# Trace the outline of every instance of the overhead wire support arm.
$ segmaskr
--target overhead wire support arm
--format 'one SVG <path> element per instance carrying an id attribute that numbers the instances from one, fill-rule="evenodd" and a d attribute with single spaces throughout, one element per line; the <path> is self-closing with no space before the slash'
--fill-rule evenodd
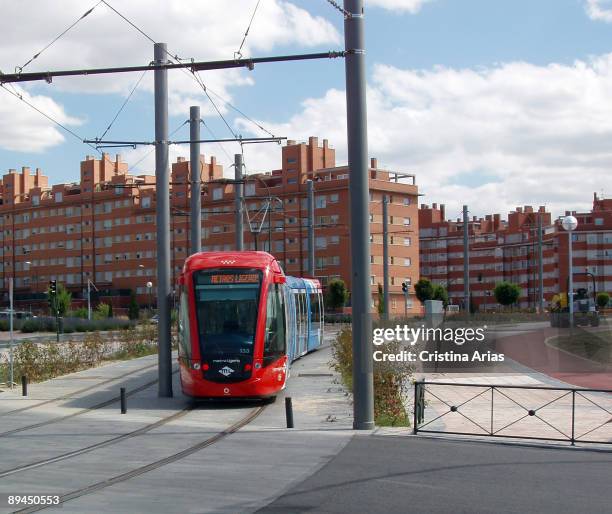
<path id="1" fill-rule="evenodd" d="M 205 143 L 229 143 L 238 142 L 242 144 L 269 143 L 280 143 L 284 140 L 287 140 L 287 137 L 263 137 L 259 138 L 255 137 L 253 138 L 236 138 L 214 139 L 206 139 L 194 141 L 188 140 L 168 141 L 168 145 L 187 144 L 192 142 Z M 82 141 L 87 144 L 94 144 L 98 148 L 123 147 L 129 147 L 136 148 L 136 146 L 151 146 L 157 143 L 153 141 L 104 141 L 97 139 L 87 139 Z"/>
<path id="2" fill-rule="evenodd" d="M 341 58 L 345 57 L 346 51 L 330 51 L 318 53 L 261 57 L 257 58 L 191 62 L 185 63 L 152 63 L 148 65 L 125 67 L 97 68 L 22 73 L 0 74 L 0 84 L 22 82 L 38 81 L 43 80 L 50 83 L 56 77 L 94 75 L 135 72 L 149 70 L 153 71 L 158 70 L 189 69 L 191 72 L 245 67 L 252 70 L 256 64 L 266 63 L 296 61 Z"/>

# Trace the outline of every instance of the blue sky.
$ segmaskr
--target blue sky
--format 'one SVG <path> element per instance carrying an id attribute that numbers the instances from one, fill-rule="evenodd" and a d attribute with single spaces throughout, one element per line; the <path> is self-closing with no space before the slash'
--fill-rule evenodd
<path id="1" fill-rule="evenodd" d="M 447 203 L 452 218 L 465 202 L 475 214 L 506 211 L 522 204 L 546 205 L 555 212 L 588 208 L 594 191 L 605 191 L 612 159 L 612 4 L 595 0 L 429 0 L 366 0 L 369 101 L 370 154 L 389 168 L 415 173 L 426 202 Z M 313 135 L 329 139 L 342 163 L 347 158 L 344 125 L 344 65 L 341 60 L 259 66 L 252 72 L 202 74 L 205 83 L 276 134 L 299 140 Z M 167 41 L 170 51 L 194 59 L 230 58 L 239 45 L 256 0 L 237 0 L 231 13 L 220 0 L 198 2 L 133 0 L 116 4 L 108 1 L 157 41 Z M 0 91 L 0 165 L 3 171 L 24 166 L 41 167 L 53 183 L 78 179 L 79 163 L 91 150 L 66 133 L 54 129 L 44 118 Z M 255 56 L 342 48 L 342 16 L 324 0 L 261 0 L 243 54 Z M 28 67 L 27 71 L 80 67 L 141 64 L 151 59 L 152 44 L 102 4 Z M 84 138 L 94 138 L 103 132 L 139 76 L 134 75 L 115 78 L 67 80 L 25 86 L 25 93 L 36 96 L 35 102 Z M 21 65 L 96 2 L 25 0 L 2 10 L 7 37 L 0 53 L 0 69 L 6 73 Z M 108 135 L 117 139 L 153 139 L 153 109 L 151 83 L 146 77 Z M 189 105 L 199 104 L 206 113 L 206 121 L 217 137 L 229 137 L 229 131 L 213 112 L 205 97 L 190 78 L 176 72 L 169 75 L 172 89 L 170 128 L 174 129 L 187 119 Z M 259 145 L 247 148 L 247 164 L 252 172 L 279 166 L 279 147 Z M 261 134 L 232 110 L 224 112 L 230 124 L 244 136 Z M 239 146 L 204 147 L 205 155 L 215 154 L 222 163 L 229 162 Z M 149 150 L 120 151 L 130 167 Z M 152 154 L 135 167 L 135 173 L 152 172 Z M 174 138 L 187 139 L 189 130 L 185 126 Z M 175 148 L 172 155 L 188 155 L 188 150 Z"/>

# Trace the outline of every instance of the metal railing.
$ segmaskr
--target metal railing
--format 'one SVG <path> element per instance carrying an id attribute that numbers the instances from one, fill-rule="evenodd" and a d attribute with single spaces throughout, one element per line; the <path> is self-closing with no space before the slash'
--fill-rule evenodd
<path id="1" fill-rule="evenodd" d="M 473 435 L 490 437 L 570 442 L 572 446 L 577 443 L 612 444 L 612 390 L 560 387 L 442 382 L 427 382 L 423 380 L 414 382 L 413 433 L 431 433 L 461 435 Z M 476 393 L 465 395 L 469 388 L 477 389 Z M 516 395 L 517 391 L 530 391 L 528 395 Z M 427 412 L 434 412 L 432 419 L 426 419 Z M 553 419 L 545 414 L 554 409 Z M 443 418 L 451 423 L 438 423 Z M 548 431 L 548 435 L 539 433 L 539 430 Z M 601 415 L 606 419 L 602 423 Z"/>

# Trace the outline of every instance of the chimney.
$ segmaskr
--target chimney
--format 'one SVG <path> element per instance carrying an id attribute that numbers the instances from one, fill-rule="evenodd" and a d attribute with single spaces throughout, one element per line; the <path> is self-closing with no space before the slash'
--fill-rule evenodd
<path id="1" fill-rule="evenodd" d="M 441 220 L 444 221 L 445 219 L 445 206 L 444 204 L 440 204 L 439 208 L 440 210 Z"/>
<path id="2" fill-rule="evenodd" d="M 370 163 L 370 167 L 373 169 L 378 169 L 377 162 L 377 158 L 371 158 Z"/>
<path id="3" fill-rule="evenodd" d="M 432 205 L 432 209 L 435 210 L 436 210 L 438 206 L 437 207 L 437 203 L 433 203 Z"/>

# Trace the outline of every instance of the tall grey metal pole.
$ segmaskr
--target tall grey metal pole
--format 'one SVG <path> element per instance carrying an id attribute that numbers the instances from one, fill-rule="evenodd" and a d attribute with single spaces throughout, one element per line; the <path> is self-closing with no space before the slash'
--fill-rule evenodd
<path id="1" fill-rule="evenodd" d="M 544 296 L 543 273 L 543 234 L 542 217 L 542 213 L 539 213 L 538 220 L 538 280 L 539 302 L 539 309 L 540 313 L 544 313 Z"/>
<path id="2" fill-rule="evenodd" d="M 383 299 L 384 311 L 383 316 L 385 320 L 389 320 L 389 259 L 388 236 L 388 199 L 387 195 L 383 195 L 382 202 L 383 230 Z"/>
<path id="3" fill-rule="evenodd" d="M 351 14 L 344 19 L 346 57 L 345 62 L 347 112 L 348 161 L 350 172 L 350 217 L 351 254 L 352 320 L 353 362 L 354 429 L 365 430 L 374 428 L 373 375 L 371 301 L 370 281 L 369 198 L 366 92 L 364 28 L 364 0 L 344 0 L 344 10 Z"/>
<path id="4" fill-rule="evenodd" d="M 464 270 L 464 304 L 466 312 L 470 312 L 471 303 L 470 300 L 470 285 L 469 280 L 470 276 L 469 271 L 469 230 L 468 205 L 463 205 L 463 236 Z"/>
<path id="5" fill-rule="evenodd" d="M 155 119 L 156 222 L 157 238 L 157 297 L 159 319 L 158 324 L 158 362 L 159 384 L 158 393 L 160 397 L 172 397 L 171 342 L 171 318 L 170 307 L 171 295 L 170 272 L 171 268 L 170 251 L 170 221 L 168 135 L 168 93 L 167 70 L 157 68 L 154 72 Z M 163 64 L 167 63 L 167 52 L 165 43 L 154 43 L 154 63 Z"/>
<path id="6" fill-rule="evenodd" d="M 568 257 L 569 263 L 568 290 L 567 294 L 569 311 L 569 321 L 570 327 L 574 327 L 574 308 L 573 299 L 574 297 L 573 290 L 573 242 L 572 232 L 570 229 L 568 232 Z"/>
<path id="7" fill-rule="evenodd" d="M 191 254 L 197 253 L 201 251 L 201 174 L 200 151 L 200 133 L 200 106 L 190 106 L 190 180 L 191 184 L 190 213 L 190 228 Z"/>
<path id="8" fill-rule="evenodd" d="M 315 252 L 314 229 L 314 213 L 315 209 L 314 196 L 314 182 L 310 179 L 306 181 L 307 187 L 307 200 L 308 222 L 308 273 L 310 277 L 315 278 Z"/>
<path id="9" fill-rule="evenodd" d="M 88 319 L 90 322 L 92 318 L 91 301 L 91 288 L 90 281 L 88 278 L 87 285 L 87 301 L 88 315 Z"/>
<path id="10" fill-rule="evenodd" d="M 235 154 L 235 183 L 234 187 L 235 193 L 235 244 L 237 251 L 244 251 L 243 212 L 243 197 L 244 189 L 242 181 L 243 177 L 242 171 L 243 167 L 243 163 L 242 154 Z"/>
<path id="11" fill-rule="evenodd" d="M 13 278 L 9 276 L 9 330 L 10 334 L 9 351 L 10 370 L 9 383 L 9 387 L 12 389 L 14 385 L 14 328 L 13 308 L 14 286 Z"/>

